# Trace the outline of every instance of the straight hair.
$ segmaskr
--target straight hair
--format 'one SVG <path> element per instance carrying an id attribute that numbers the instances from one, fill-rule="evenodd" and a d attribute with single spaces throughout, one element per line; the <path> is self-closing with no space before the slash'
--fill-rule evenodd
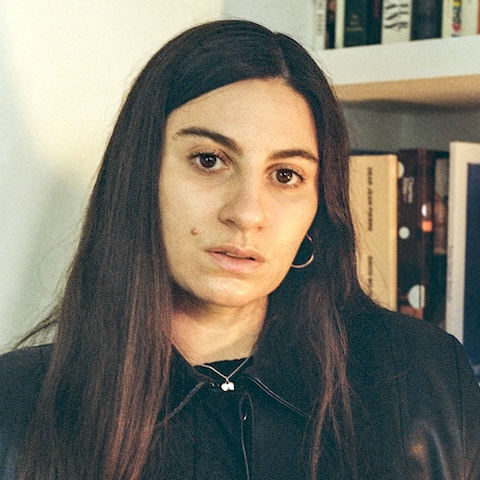
<path id="1" fill-rule="evenodd" d="M 319 205 L 309 233 L 313 241 L 315 260 L 307 269 L 291 271 L 270 298 L 267 317 L 258 345 L 269 343 L 276 332 L 288 327 L 292 342 L 318 386 L 317 401 L 309 427 L 308 466 L 311 478 L 316 478 L 319 458 L 334 450 L 334 461 L 345 478 L 357 479 L 354 434 L 347 367 L 347 340 L 344 322 L 352 311 L 368 303 L 356 277 L 355 242 L 348 197 L 348 138 L 344 118 L 327 79 L 311 56 L 294 40 L 248 21 L 216 21 L 192 28 L 170 41 L 153 56 L 131 87 L 108 144 L 89 203 L 77 252 L 72 264 L 61 301 L 40 328 L 53 324 L 56 330 L 51 362 L 27 435 L 19 473 L 22 480 L 80 479 L 103 480 L 137 480 L 149 478 L 153 455 L 159 457 L 168 439 L 157 433 L 158 418 L 166 418 L 172 353 L 170 330 L 173 309 L 172 288 L 162 237 L 162 219 L 159 214 L 159 180 L 166 121 L 172 111 L 207 92 L 242 80 L 280 78 L 305 98 L 315 119 L 320 165 L 318 185 Z"/>

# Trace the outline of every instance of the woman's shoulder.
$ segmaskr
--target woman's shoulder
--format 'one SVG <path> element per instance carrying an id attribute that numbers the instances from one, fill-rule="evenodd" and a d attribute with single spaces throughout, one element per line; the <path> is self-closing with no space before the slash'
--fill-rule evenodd
<path id="1" fill-rule="evenodd" d="M 33 346 L 16 349 L 0 355 L 0 382 L 6 382 L 25 379 L 45 375 L 50 360 L 52 349 L 52 344 Z"/>
<path id="2" fill-rule="evenodd" d="M 384 309 L 380 308 L 356 314 L 349 319 L 347 330 L 353 344 L 370 348 L 375 347 L 379 352 L 383 351 L 390 354 L 397 352 L 404 352 L 410 355 L 418 355 L 422 357 L 426 357 L 440 353 L 444 354 L 449 350 L 456 350 L 459 346 L 459 342 L 444 330 L 426 321 Z"/>
<path id="3" fill-rule="evenodd" d="M 365 374 L 411 384 L 417 384 L 433 382 L 457 391 L 462 388 L 478 390 L 474 375 L 462 346 L 458 340 L 441 328 L 426 321 L 382 309 L 352 316 L 348 323 L 349 341 L 352 364 Z M 479 402 L 478 392 L 474 392 Z"/>
<path id="4" fill-rule="evenodd" d="M 4 424 L 9 418 L 16 417 L 21 414 L 31 410 L 34 405 L 47 371 L 52 349 L 51 345 L 43 345 L 39 346 L 29 347 L 13 350 L 0 356 L 0 424 Z"/>
<path id="5" fill-rule="evenodd" d="M 352 383 L 363 409 L 367 405 L 370 416 L 366 425 L 377 426 L 380 449 L 383 444 L 388 446 L 387 435 L 392 434 L 399 438 L 410 469 L 422 468 L 422 472 L 435 471 L 441 472 L 446 464 L 451 471 L 449 478 L 467 478 L 462 469 L 469 469 L 473 472 L 480 471 L 480 389 L 460 342 L 442 329 L 425 321 L 380 309 L 353 315 L 347 324 L 350 348 L 350 368 Z M 422 455 L 418 452 L 429 452 Z"/>
<path id="6" fill-rule="evenodd" d="M 460 342 L 444 330 L 426 321 L 378 308 L 352 315 L 347 323 L 351 364 L 360 372 L 380 378 L 400 378 L 421 382 L 435 379 L 449 385 L 453 389 L 459 389 L 458 383 L 468 381 L 472 386 L 475 382 L 473 372 Z"/>
<path id="7" fill-rule="evenodd" d="M 34 410 L 40 390 L 44 380 L 51 354 L 51 345 L 41 345 L 43 346 L 30 347 L 19 349 L 0 355 L 0 479 L 16 479 L 15 468 L 18 451 L 23 442 L 28 423 Z"/>

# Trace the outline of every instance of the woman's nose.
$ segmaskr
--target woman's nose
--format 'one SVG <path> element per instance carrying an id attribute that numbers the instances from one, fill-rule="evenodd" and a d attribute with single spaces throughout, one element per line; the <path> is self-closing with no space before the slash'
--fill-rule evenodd
<path id="1" fill-rule="evenodd" d="M 265 185 L 263 187 L 260 179 L 238 179 L 234 185 L 230 185 L 226 186 L 225 199 L 219 213 L 219 218 L 223 223 L 235 226 L 242 231 L 256 229 L 261 229 L 265 224 L 267 218 Z"/>

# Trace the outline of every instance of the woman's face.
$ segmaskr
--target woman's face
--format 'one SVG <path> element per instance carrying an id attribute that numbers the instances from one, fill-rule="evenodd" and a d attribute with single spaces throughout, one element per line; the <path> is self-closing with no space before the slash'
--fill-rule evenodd
<path id="1" fill-rule="evenodd" d="M 173 111 L 167 121 L 160 182 L 160 212 L 163 228 L 163 237 L 172 278 L 175 284 L 193 296 L 203 306 L 242 307 L 265 301 L 267 297 L 281 282 L 287 273 L 314 217 L 317 207 L 318 150 L 313 116 L 305 99 L 279 79 L 254 79 L 242 81 L 216 89 L 193 100 Z"/>

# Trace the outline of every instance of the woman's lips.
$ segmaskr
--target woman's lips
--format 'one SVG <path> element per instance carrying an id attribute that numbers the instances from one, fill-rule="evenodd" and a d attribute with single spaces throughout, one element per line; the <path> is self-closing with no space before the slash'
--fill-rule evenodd
<path id="1" fill-rule="evenodd" d="M 232 273 L 243 274 L 251 273 L 258 269 L 264 261 L 263 256 L 256 250 L 249 248 L 243 248 L 232 246 L 221 246 L 209 249 L 206 251 L 223 269 Z"/>

